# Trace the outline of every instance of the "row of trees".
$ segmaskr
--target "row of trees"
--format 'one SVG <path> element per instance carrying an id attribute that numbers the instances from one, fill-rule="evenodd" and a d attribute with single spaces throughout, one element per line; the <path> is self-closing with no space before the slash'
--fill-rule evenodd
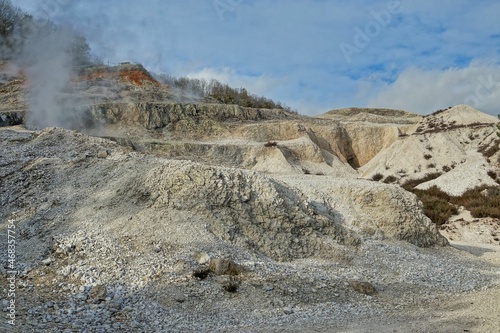
<path id="1" fill-rule="evenodd" d="M 25 50 L 35 43 L 42 44 L 44 39 L 57 31 L 68 28 L 59 26 L 49 20 L 44 20 L 38 19 L 24 12 L 19 8 L 13 5 L 10 0 L 0 0 L 0 60 L 8 60 L 19 59 Z M 72 31 L 68 31 L 64 36 L 70 36 L 66 42 L 65 50 L 71 57 L 74 66 L 84 66 L 93 64 L 96 60 L 91 54 L 89 45 L 84 37 Z"/>
<path id="2" fill-rule="evenodd" d="M 287 111 L 297 113 L 294 110 L 278 101 L 278 103 L 270 99 L 250 93 L 244 88 L 233 88 L 226 84 L 220 82 L 214 79 L 209 80 L 203 79 L 183 77 L 179 78 L 167 75 L 160 75 L 158 79 L 164 83 L 179 90 L 182 94 L 195 97 L 208 98 L 213 99 L 224 104 L 234 104 L 245 107 L 276 109 L 282 109 Z"/>

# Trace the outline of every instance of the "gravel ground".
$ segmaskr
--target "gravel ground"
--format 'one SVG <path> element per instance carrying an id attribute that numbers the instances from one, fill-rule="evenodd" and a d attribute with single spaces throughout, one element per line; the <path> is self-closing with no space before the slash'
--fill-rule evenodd
<path id="1" fill-rule="evenodd" d="M 0 134 L 13 145 L 35 144 L 36 150 L 21 149 L 2 156 L 0 172 L 2 176 L 0 242 L 7 245 L 9 225 L 14 225 L 16 232 L 16 325 L 8 325 L 10 263 L 6 254 L 1 256 L 0 284 L 4 317 L 0 324 L 2 330 L 16 332 L 347 332 L 393 331 L 398 332 L 495 332 L 499 322 L 497 314 L 500 283 L 499 245 L 495 243 L 483 244 L 484 238 L 472 238 L 473 232 L 460 239 L 462 243 L 444 247 L 421 248 L 406 242 L 379 238 L 363 238 L 360 244 L 345 247 L 332 258 L 323 256 L 280 262 L 235 242 L 224 241 L 207 230 L 207 218 L 193 211 L 178 209 L 157 209 L 141 196 L 128 197 L 128 192 L 114 190 L 134 185 L 134 178 L 125 184 L 119 183 L 123 172 L 136 176 L 138 167 L 161 162 L 143 155 L 125 151 L 107 140 L 86 137 L 74 132 L 46 131 L 35 141 L 33 132 L 2 130 Z M 54 153 L 47 140 L 53 144 L 59 136 L 66 146 Z M 499 220 L 492 220 L 489 225 L 497 227 Z"/>

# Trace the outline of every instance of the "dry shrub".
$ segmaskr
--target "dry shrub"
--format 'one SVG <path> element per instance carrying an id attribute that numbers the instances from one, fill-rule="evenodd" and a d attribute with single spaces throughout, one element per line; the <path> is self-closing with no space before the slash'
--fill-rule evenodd
<path id="1" fill-rule="evenodd" d="M 240 285 L 240 282 L 237 280 L 233 279 L 229 279 L 229 280 L 224 282 L 222 285 L 224 291 L 231 293 L 235 293 L 237 292 Z"/>
<path id="2" fill-rule="evenodd" d="M 397 180 L 397 178 L 395 176 L 391 175 L 389 176 L 388 176 L 384 179 L 384 183 L 388 183 L 387 184 L 396 182 Z"/>
<path id="3" fill-rule="evenodd" d="M 478 150 L 485 158 L 489 158 L 496 154 L 498 152 L 500 144 L 500 139 L 496 139 L 493 144 L 481 146 Z"/>
<path id="4" fill-rule="evenodd" d="M 443 174 L 439 172 L 434 172 L 436 173 L 430 173 L 419 179 L 410 180 L 406 182 L 402 185 L 406 190 L 410 191 L 417 186 L 425 182 L 433 180 L 441 176 Z"/>
<path id="5" fill-rule="evenodd" d="M 423 204 L 424 210 L 424 214 L 428 217 L 435 223 L 439 225 L 446 223 L 451 216 L 458 214 L 457 208 L 453 205 L 449 203 L 450 199 L 449 195 L 442 191 L 436 186 L 432 186 L 432 187 L 426 190 L 421 190 L 413 189 L 412 192 L 417 195 Z"/>
<path id="6" fill-rule="evenodd" d="M 470 210 L 473 217 L 478 218 L 490 217 L 495 218 L 500 218 L 500 192 L 497 188 L 482 186 L 468 191 L 460 196 L 451 198 L 451 202 L 457 205 L 463 206 Z M 486 195 L 484 192 L 490 192 Z"/>
<path id="7" fill-rule="evenodd" d="M 193 272 L 192 276 L 198 279 L 203 280 L 207 278 L 210 273 L 210 270 L 207 268 L 202 268 Z"/>
<path id="8" fill-rule="evenodd" d="M 275 147 L 277 146 L 277 142 L 268 141 L 268 142 L 263 145 L 266 147 Z"/>
<path id="9" fill-rule="evenodd" d="M 441 190 L 437 186 L 433 186 L 426 190 L 419 190 L 414 188 L 420 184 L 439 177 L 441 173 L 432 173 L 421 179 L 408 181 L 402 186 L 407 190 L 415 194 L 422 201 L 425 215 L 429 217 L 433 222 L 439 225 L 447 222 L 450 217 L 458 213 L 457 206 L 463 206 L 470 211 L 472 216 L 476 218 L 483 218 L 487 217 L 500 218 L 500 189 L 497 187 L 490 187 L 484 186 L 469 190 L 460 196 L 451 196 Z"/>

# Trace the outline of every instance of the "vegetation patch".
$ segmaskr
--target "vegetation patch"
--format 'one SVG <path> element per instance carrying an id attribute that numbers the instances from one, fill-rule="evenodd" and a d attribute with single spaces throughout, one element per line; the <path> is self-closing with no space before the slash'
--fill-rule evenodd
<path id="1" fill-rule="evenodd" d="M 465 192 L 462 196 L 456 197 L 451 197 L 450 202 L 456 205 L 464 206 L 470 211 L 472 216 L 476 218 L 492 217 L 493 218 L 500 218 L 500 190 L 496 187 L 482 186 Z"/>
<path id="2" fill-rule="evenodd" d="M 422 201 L 425 215 L 429 217 L 433 222 L 439 225 L 446 223 L 451 216 L 458 214 L 457 206 L 462 206 L 471 212 L 471 215 L 476 218 L 492 217 L 493 218 L 500 218 L 500 190 L 496 187 L 489 187 L 485 186 L 470 190 L 459 196 L 451 196 L 441 190 L 437 186 L 433 186 L 425 190 L 415 189 L 418 185 L 437 178 L 442 174 L 440 173 L 427 174 L 424 178 L 407 181 L 403 186 L 403 188 L 415 194 Z"/>
<path id="3" fill-rule="evenodd" d="M 424 214 L 428 217 L 435 223 L 439 225 L 446 223 L 451 216 L 458 214 L 457 208 L 453 205 L 449 203 L 450 199 L 449 195 L 442 191 L 436 186 L 432 186 L 430 189 L 424 190 L 412 189 L 411 191 L 422 201 L 424 209 Z"/>
<path id="4" fill-rule="evenodd" d="M 430 173 L 426 175 L 422 178 L 410 180 L 406 182 L 401 186 L 408 191 L 411 191 L 416 187 L 421 184 L 435 179 L 441 176 L 443 174 L 439 172 L 434 172 L 436 173 Z"/>
<path id="5" fill-rule="evenodd" d="M 485 158 L 490 158 L 498 152 L 500 143 L 500 139 L 496 139 L 493 144 L 489 145 L 486 145 L 479 147 L 478 152 L 482 154 Z"/>
<path id="6" fill-rule="evenodd" d="M 240 285 L 239 281 L 232 279 L 228 280 L 230 281 L 226 281 L 222 284 L 223 290 L 229 293 L 235 293 L 237 292 Z"/>
<path id="7" fill-rule="evenodd" d="M 395 176 L 391 175 L 389 176 L 388 176 L 384 179 L 384 183 L 393 183 L 397 181 L 397 178 Z"/>
<path id="8" fill-rule="evenodd" d="M 277 146 L 277 142 L 271 141 L 269 141 L 263 145 L 266 147 L 275 147 Z"/>
<path id="9" fill-rule="evenodd" d="M 193 277 L 198 278 L 196 279 L 202 280 L 206 279 L 210 273 L 210 270 L 207 268 L 202 268 L 197 270 L 192 273 Z"/>
<path id="10" fill-rule="evenodd" d="M 385 177 L 380 173 L 375 173 L 377 174 L 373 175 L 371 179 L 374 181 L 379 181 L 383 179 Z"/>
<path id="11" fill-rule="evenodd" d="M 160 75 L 156 78 L 161 82 L 164 83 L 177 90 L 182 94 L 204 98 L 224 104 L 232 104 L 244 107 L 271 109 L 280 109 L 297 115 L 298 112 L 283 104 L 264 97 L 249 93 L 245 88 L 233 88 L 228 85 L 213 79 L 209 81 L 204 79 L 181 77 L 180 78 L 167 75 Z"/>

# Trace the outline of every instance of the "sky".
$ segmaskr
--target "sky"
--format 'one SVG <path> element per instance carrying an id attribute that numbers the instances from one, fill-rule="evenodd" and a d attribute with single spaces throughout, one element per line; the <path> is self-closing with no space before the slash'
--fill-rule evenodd
<path id="1" fill-rule="evenodd" d="M 466 0 L 417 1 L 339 0 L 111 0 L 13 0 L 14 4 L 36 16 L 71 25 L 88 39 L 94 53 L 106 63 L 138 62 L 152 72 L 219 80 L 236 88 L 244 87 L 250 92 L 280 101 L 304 114 L 315 115 L 333 109 L 347 107 L 388 107 L 423 114 L 458 104 L 466 104 L 496 116 L 500 110 L 500 2 L 493 0 L 472 1 Z"/>

